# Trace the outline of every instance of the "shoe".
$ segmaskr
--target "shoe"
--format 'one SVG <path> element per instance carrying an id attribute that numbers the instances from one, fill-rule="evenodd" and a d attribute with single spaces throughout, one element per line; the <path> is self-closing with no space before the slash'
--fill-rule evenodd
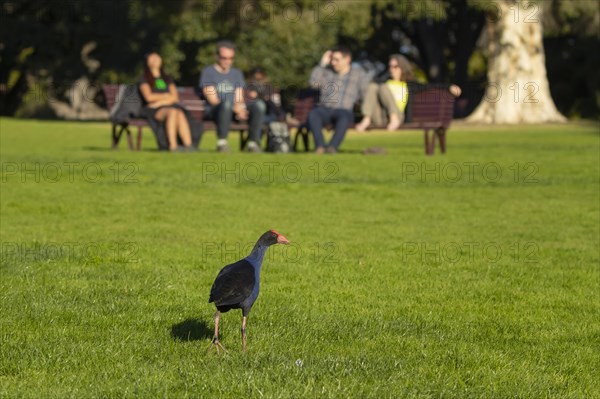
<path id="1" fill-rule="evenodd" d="M 319 155 L 325 153 L 325 148 L 323 147 L 317 147 L 314 152 L 315 154 Z"/>
<path id="2" fill-rule="evenodd" d="M 261 153 L 262 151 L 260 147 L 256 142 L 252 141 L 248 141 L 247 145 L 246 146 L 246 151 L 252 153 Z"/>
<path id="3" fill-rule="evenodd" d="M 226 142 L 225 144 L 221 144 L 217 145 L 217 152 L 224 153 L 230 153 L 231 151 L 231 150 L 228 144 Z"/>
<path id="4" fill-rule="evenodd" d="M 336 154 L 338 152 L 336 148 L 334 147 L 327 147 L 325 150 L 326 153 L 331 154 Z"/>

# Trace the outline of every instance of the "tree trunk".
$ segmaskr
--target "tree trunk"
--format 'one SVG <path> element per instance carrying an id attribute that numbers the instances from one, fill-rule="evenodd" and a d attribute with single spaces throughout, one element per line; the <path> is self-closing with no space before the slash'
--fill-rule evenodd
<path id="1" fill-rule="evenodd" d="M 545 64 L 545 59 L 542 38 L 541 9 L 543 2 L 532 3 L 504 0 L 495 3 L 494 15 L 488 19 L 484 36 L 488 53 L 488 85 L 483 99 L 473 113 L 465 120 L 469 122 L 514 124 L 523 123 L 565 122 L 565 117 L 559 113 L 550 94 Z M 488 11 L 493 9 L 491 5 Z"/>

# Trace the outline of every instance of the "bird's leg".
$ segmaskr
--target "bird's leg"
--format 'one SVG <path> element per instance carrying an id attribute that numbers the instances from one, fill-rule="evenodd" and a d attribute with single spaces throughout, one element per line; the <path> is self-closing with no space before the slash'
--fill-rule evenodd
<path id="1" fill-rule="evenodd" d="M 218 330 L 220 318 L 220 312 L 218 311 L 216 311 L 214 318 L 214 333 L 213 342 L 217 342 L 218 340 Z"/>
<path id="2" fill-rule="evenodd" d="M 214 336 L 209 347 L 209 351 L 214 348 L 216 349 L 216 350 L 218 354 L 221 348 L 224 352 L 227 352 L 225 348 L 220 342 L 218 336 L 218 329 L 220 317 L 220 311 L 215 312 L 214 321 L 215 327 L 214 332 Z"/>
<path id="3" fill-rule="evenodd" d="M 246 352 L 246 328 L 247 316 L 243 316 L 242 321 L 241 333 L 242 339 L 242 346 L 243 352 Z"/>

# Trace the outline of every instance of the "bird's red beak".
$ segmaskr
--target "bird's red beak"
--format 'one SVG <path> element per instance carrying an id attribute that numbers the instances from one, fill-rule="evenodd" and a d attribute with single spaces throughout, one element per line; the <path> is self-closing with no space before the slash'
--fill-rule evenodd
<path id="1" fill-rule="evenodd" d="M 280 244 L 289 244 L 290 242 L 286 237 L 281 234 L 279 234 L 277 238 L 277 243 Z"/>

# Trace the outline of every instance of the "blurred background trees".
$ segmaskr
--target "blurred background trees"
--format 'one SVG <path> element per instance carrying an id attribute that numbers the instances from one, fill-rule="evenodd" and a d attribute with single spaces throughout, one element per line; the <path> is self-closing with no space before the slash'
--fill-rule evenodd
<path id="1" fill-rule="evenodd" d="M 2 0 L 1 5 L 0 41 L 0 112 L 4 115 L 48 117 L 57 116 L 76 119 L 94 118 L 91 99 L 101 103 L 100 83 L 134 83 L 141 73 L 144 54 L 157 49 L 163 56 L 167 72 L 173 75 L 180 85 L 197 85 L 200 69 L 214 61 L 214 43 L 223 38 L 234 40 L 238 46 L 236 65 L 246 72 L 257 65 L 265 68 L 286 99 L 292 98 L 295 90 L 306 85 L 310 71 L 325 50 L 338 42 L 348 45 L 353 51 L 355 60 L 375 74 L 382 73 L 390 53 L 404 53 L 417 67 L 420 80 L 432 82 L 454 82 L 463 87 L 463 94 L 457 103 L 456 116 L 465 117 L 475 109 L 497 78 L 490 74 L 496 64 L 492 47 L 499 44 L 500 36 L 492 34 L 503 18 L 529 19 L 540 26 L 537 42 L 530 40 L 530 45 L 543 51 L 550 93 L 560 113 L 572 118 L 598 118 L 600 105 L 599 77 L 600 59 L 598 53 L 600 17 L 598 2 L 557 0 L 534 2 L 504 0 L 495 2 L 464 0 L 381 1 L 349 1 L 168 0 L 102 0 Z M 530 77 L 518 83 L 520 89 L 531 80 L 540 77 Z M 514 91 L 504 89 L 503 95 L 514 97 Z M 517 49 L 524 43 L 514 42 Z M 519 99 L 528 95 L 524 90 Z"/>

